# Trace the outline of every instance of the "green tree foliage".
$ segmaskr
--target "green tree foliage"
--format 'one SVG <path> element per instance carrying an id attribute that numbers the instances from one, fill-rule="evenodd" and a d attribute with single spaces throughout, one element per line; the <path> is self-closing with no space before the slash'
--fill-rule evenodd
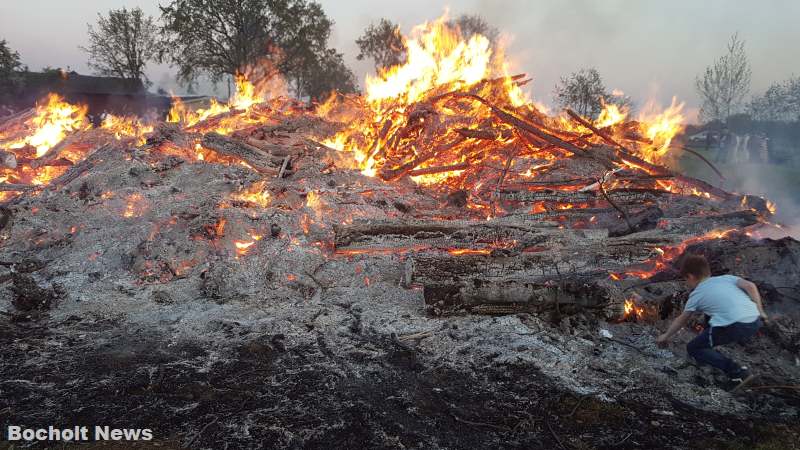
<path id="1" fill-rule="evenodd" d="M 373 59 L 377 71 L 405 63 L 407 50 L 405 39 L 402 34 L 399 25 L 387 19 L 382 19 L 376 24 L 370 24 L 356 41 L 360 51 L 357 60 Z M 485 35 L 494 46 L 499 36 L 499 30 L 492 26 L 482 17 L 478 15 L 465 15 L 447 21 L 447 25 L 451 28 L 458 31 L 462 39 L 467 40 L 476 34 Z"/>
<path id="2" fill-rule="evenodd" d="M 701 99 L 702 103 L 700 114 L 702 118 L 709 121 L 714 120 L 720 120 L 724 121 L 733 114 L 739 111 L 743 101 L 750 89 L 751 77 L 751 68 L 745 50 L 745 42 L 739 38 L 738 34 L 733 34 L 727 46 L 727 52 L 706 69 L 704 73 L 696 78 L 696 89 Z"/>
<path id="3" fill-rule="evenodd" d="M 147 64 L 157 59 L 161 50 L 159 29 L 153 17 L 145 15 L 139 7 L 129 10 L 125 8 L 114 10 L 110 10 L 107 17 L 99 13 L 96 27 L 88 24 L 89 47 L 79 47 L 88 54 L 89 58 L 88 64 L 97 74 L 135 80 L 149 83 L 145 74 Z"/>
<path id="4" fill-rule="evenodd" d="M 361 60 L 367 58 L 371 58 L 374 62 L 376 70 L 383 69 L 402 64 L 406 58 L 406 47 L 405 40 L 400 30 L 399 25 L 387 19 L 381 19 L 378 24 L 370 24 L 356 41 L 360 52 L 356 59 Z"/>
<path id="5" fill-rule="evenodd" d="M 18 52 L 14 51 L 10 48 L 5 40 L 0 40 L 0 101 L 9 101 L 22 86 L 23 80 L 19 73 L 25 69 L 20 60 L 20 56 Z"/>
<path id="6" fill-rule="evenodd" d="M 554 89 L 554 101 L 560 108 L 570 108 L 582 116 L 595 119 L 602 110 L 604 103 L 613 104 L 630 109 L 632 105 L 629 97 L 613 95 L 607 91 L 601 76 L 596 68 L 583 68 L 561 79 Z"/>
<path id="7" fill-rule="evenodd" d="M 451 20 L 447 23 L 452 27 L 458 29 L 463 39 L 468 39 L 474 35 L 479 34 L 487 38 L 493 45 L 496 44 L 500 34 L 498 29 L 490 24 L 482 16 L 475 14 L 463 14 L 454 19 Z"/>
<path id="8" fill-rule="evenodd" d="M 299 80 L 302 92 L 313 100 L 320 100 L 327 96 L 330 92 L 335 91 L 342 93 L 354 93 L 358 92 L 357 82 L 354 74 L 346 65 L 343 59 L 343 55 L 337 52 L 333 49 L 327 49 L 324 55 L 315 60 L 315 64 L 307 67 L 299 74 L 302 74 Z"/>
<path id="9" fill-rule="evenodd" d="M 302 0 L 172 0 L 170 4 L 161 7 L 164 29 L 170 51 L 164 58 L 179 67 L 179 80 L 189 84 L 204 74 L 214 81 L 220 81 L 227 75 L 245 73 L 250 66 L 263 62 L 275 67 L 287 80 L 297 95 L 315 97 L 320 83 L 311 83 L 314 71 L 338 69 L 335 79 L 344 80 L 353 75 L 343 63 L 329 67 L 334 52 L 327 45 L 333 23 L 326 15 L 318 3 Z"/>
<path id="10" fill-rule="evenodd" d="M 748 105 L 748 111 L 754 119 L 765 121 L 781 121 L 785 122 L 800 121 L 800 77 L 795 77 L 783 82 L 772 84 L 763 95 L 754 97 Z"/>

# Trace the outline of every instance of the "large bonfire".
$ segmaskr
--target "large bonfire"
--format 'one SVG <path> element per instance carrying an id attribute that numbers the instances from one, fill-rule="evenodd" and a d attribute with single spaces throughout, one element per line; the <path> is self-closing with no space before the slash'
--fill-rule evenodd
<path id="1" fill-rule="evenodd" d="M 442 19 L 415 28 L 407 40 L 407 62 L 367 78 L 364 96 L 334 96 L 314 109 L 280 95 L 273 82 L 256 83 L 244 74 L 237 76 L 237 93 L 226 103 L 214 101 L 205 108 L 192 110 L 176 100 L 166 122 L 146 124 L 135 118 L 108 116 L 97 129 L 88 124 L 85 107 L 69 104 L 53 94 L 34 109 L 0 122 L 3 199 L 7 206 L 75 182 L 107 158 L 109 150 L 144 152 L 156 158 L 177 158 L 188 163 L 239 166 L 260 177 L 216 205 L 222 213 L 204 233 L 208 240 L 226 240 L 236 261 L 250 255 L 264 236 L 282 237 L 279 226 L 258 230 L 224 215 L 227 208 L 298 210 L 294 219 L 311 247 L 334 256 L 417 255 L 404 282 L 424 284 L 426 300 L 440 306 L 452 301 L 517 303 L 553 286 L 547 283 L 574 273 L 610 283 L 648 277 L 663 270 L 693 242 L 726 237 L 747 226 L 763 227 L 772 206 L 760 198 L 733 194 L 667 169 L 664 164 L 674 149 L 673 139 L 684 121 L 678 101 L 661 112 L 648 112 L 631 121 L 628 112 L 609 102 L 597 119 L 582 117 L 570 110 L 551 116 L 527 97 L 522 88 L 531 80 L 511 73 L 502 51 L 480 34 L 464 39 Z M 119 219 L 142 217 L 148 208 L 142 193 L 128 193 Z M 168 279 L 183 275 L 199 263 L 200 257 L 168 263 Z M 285 178 L 294 177 L 301 204 L 289 201 Z M 332 173 L 346 178 L 322 183 L 321 178 Z M 358 195 L 360 207 L 352 208 L 348 195 Z M 475 288 L 477 279 L 496 287 Z M 629 300 L 624 312 L 640 311 Z M 497 288 L 526 279 L 523 286 Z M 503 274 L 489 273 L 499 263 Z M 291 235 L 291 244 L 302 245 L 298 237 Z M 102 200 L 114 198 L 114 192 L 106 192 Z M 547 254 L 553 267 L 542 262 Z M 451 258 L 459 258 L 457 271 Z"/>

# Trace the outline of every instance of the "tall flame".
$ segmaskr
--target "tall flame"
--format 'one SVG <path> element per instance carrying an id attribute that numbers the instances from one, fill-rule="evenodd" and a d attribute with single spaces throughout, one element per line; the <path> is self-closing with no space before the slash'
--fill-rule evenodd
<path id="1" fill-rule="evenodd" d="M 378 156 L 379 150 L 387 145 L 387 138 L 402 126 L 396 118 L 407 112 L 408 108 L 426 98 L 472 86 L 493 77 L 500 78 L 500 102 L 516 107 L 527 104 L 527 98 L 513 78 L 508 75 L 509 68 L 503 57 L 502 48 L 493 49 L 490 40 L 479 33 L 464 39 L 458 29 L 451 27 L 445 17 L 415 27 L 406 40 L 407 59 L 405 63 L 382 71 L 375 76 L 367 76 L 366 81 L 365 107 L 368 111 L 352 120 L 349 128 L 322 142 L 327 146 L 342 151 L 351 152 L 355 163 L 364 175 L 375 176 L 386 155 Z M 438 173 L 413 176 L 412 180 L 420 184 L 438 184 L 460 174 L 459 169 Z M 326 102 L 321 109 L 326 113 L 333 109 L 331 102 Z M 464 160 L 447 161 L 452 164 L 464 163 Z M 392 118 L 396 119 L 382 132 L 384 127 Z M 367 143 L 377 142 L 371 149 Z"/>
<path id="2" fill-rule="evenodd" d="M 623 108 L 621 109 L 618 105 L 610 103 L 604 103 L 603 108 L 594 125 L 598 128 L 606 128 L 623 122 L 627 117 L 628 113 L 627 109 Z"/>
<path id="3" fill-rule="evenodd" d="M 415 27 L 412 32 L 412 37 L 407 40 L 407 64 L 392 67 L 376 77 L 368 76 L 366 80 L 367 100 L 371 102 L 380 102 L 384 100 L 401 100 L 405 105 L 418 101 L 432 88 L 443 85 L 451 85 L 456 88 L 477 83 L 490 74 L 491 52 L 489 39 L 481 35 L 474 35 L 465 42 L 456 31 L 447 25 L 444 17 L 436 21 Z"/>
<path id="4" fill-rule="evenodd" d="M 29 145 L 36 148 L 36 157 L 39 158 L 45 155 L 49 150 L 60 142 L 69 134 L 89 127 L 90 125 L 86 119 L 88 108 L 84 105 L 78 106 L 66 102 L 60 95 L 50 93 L 45 104 L 37 104 L 35 116 L 30 119 L 26 124 L 32 131 L 28 136 L 21 140 L 12 144 L 9 148 L 19 148 Z"/>
<path id="5" fill-rule="evenodd" d="M 641 157 L 651 162 L 657 163 L 661 160 L 668 150 L 675 135 L 682 131 L 685 118 L 682 113 L 685 103 L 678 103 L 676 98 L 673 96 L 671 105 L 660 113 L 651 101 L 639 118 L 642 133 L 652 142 L 652 147 L 643 149 Z"/>

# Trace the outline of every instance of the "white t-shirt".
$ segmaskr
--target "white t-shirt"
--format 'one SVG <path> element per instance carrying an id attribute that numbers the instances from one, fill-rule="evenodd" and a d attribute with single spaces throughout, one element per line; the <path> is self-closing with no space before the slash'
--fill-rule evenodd
<path id="1" fill-rule="evenodd" d="M 726 326 L 737 322 L 750 323 L 758 319 L 760 315 L 755 302 L 751 300 L 748 294 L 738 287 L 737 283 L 741 278 L 731 275 L 711 277 L 698 284 L 690 294 L 684 310 L 702 312 L 711 316 L 710 324 L 714 327 Z"/>

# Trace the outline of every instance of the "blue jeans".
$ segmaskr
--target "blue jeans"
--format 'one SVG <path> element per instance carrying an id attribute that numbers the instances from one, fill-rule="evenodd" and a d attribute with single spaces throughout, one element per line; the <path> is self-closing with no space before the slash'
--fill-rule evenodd
<path id="1" fill-rule="evenodd" d="M 735 362 L 716 351 L 712 347 L 734 343 L 740 343 L 746 341 L 754 335 L 759 329 L 761 325 L 761 319 L 755 321 L 750 323 L 736 323 L 722 327 L 706 327 L 703 332 L 687 344 L 687 353 L 701 364 L 708 364 L 723 371 L 729 376 L 736 376 L 741 370 L 741 366 Z"/>

